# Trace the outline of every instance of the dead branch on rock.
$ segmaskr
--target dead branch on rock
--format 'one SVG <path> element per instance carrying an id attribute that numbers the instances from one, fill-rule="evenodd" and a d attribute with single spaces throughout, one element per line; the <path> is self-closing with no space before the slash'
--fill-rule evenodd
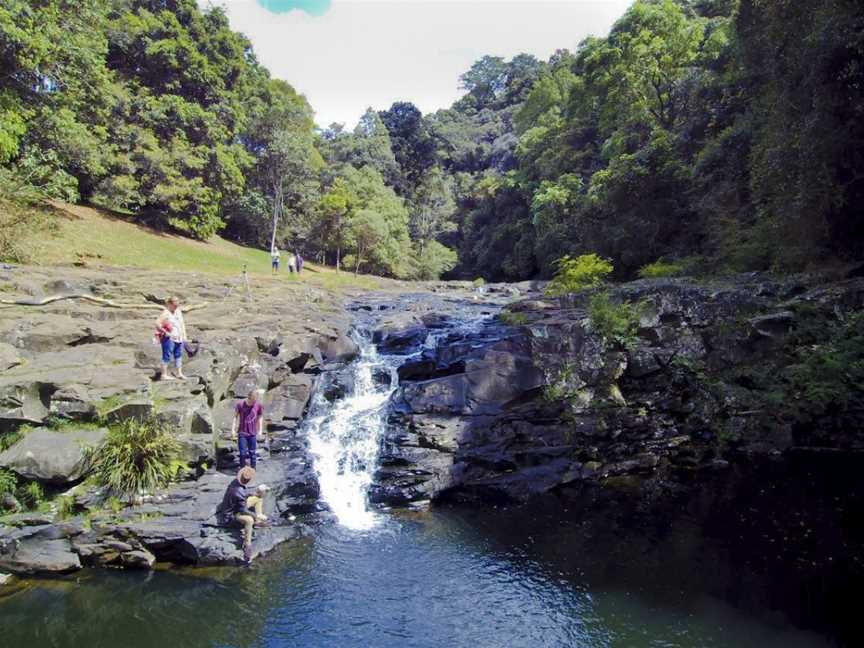
<path id="1" fill-rule="evenodd" d="M 164 307 L 160 304 L 149 303 L 143 304 L 120 303 L 86 294 L 70 294 L 68 295 L 56 295 L 44 298 L 39 300 L 35 299 L 24 299 L 14 300 L 0 299 L 0 304 L 12 306 L 32 306 L 39 307 L 48 305 L 62 300 L 73 299 L 77 299 L 109 308 L 143 310 L 150 310 Z M 201 309 L 207 307 L 208 303 L 205 302 L 200 304 L 194 304 L 182 308 L 183 312 L 188 312 Z"/>

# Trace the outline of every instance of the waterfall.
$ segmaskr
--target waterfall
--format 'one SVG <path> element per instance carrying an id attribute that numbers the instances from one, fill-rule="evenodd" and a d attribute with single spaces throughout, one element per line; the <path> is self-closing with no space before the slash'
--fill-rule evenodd
<path id="1" fill-rule="evenodd" d="M 319 483 L 321 498 L 344 527 L 361 530 L 370 528 L 376 524 L 377 514 L 367 508 L 367 493 L 377 468 L 380 445 L 385 429 L 389 399 L 398 387 L 398 367 L 409 360 L 418 358 L 425 352 L 433 352 L 445 337 L 457 330 L 465 337 L 478 335 L 491 318 L 490 314 L 466 310 L 459 319 L 435 330 L 429 330 L 425 339 L 411 354 L 380 354 L 367 335 L 354 331 L 352 336 L 360 349 L 359 357 L 344 370 L 325 377 L 325 381 L 341 380 L 347 384 L 346 393 L 333 401 L 327 399 L 328 389 L 319 387 L 313 397 L 306 426 Z"/>
<path id="2" fill-rule="evenodd" d="M 331 403 L 325 396 L 326 390 L 318 389 L 313 399 L 307 424 L 311 451 L 314 457 L 322 498 L 343 526 L 360 530 L 372 527 L 376 521 L 376 513 L 367 509 L 366 494 L 377 466 L 380 441 L 386 421 L 386 406 L 398 383 L 396 367 L 391 358 L 382 357 L 368 338 L 357 333 L 353 336 L 360 348 L 360 355 L 347 369 L 347 394 Z M 376 382 L 376 373 L 389 375 L 389 380 Z"/>

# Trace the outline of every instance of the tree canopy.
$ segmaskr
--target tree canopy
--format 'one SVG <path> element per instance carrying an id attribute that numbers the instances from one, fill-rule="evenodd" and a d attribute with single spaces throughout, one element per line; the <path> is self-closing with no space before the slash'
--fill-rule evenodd
<path id="1" fill-rule="evenodd" d="M 862 259 L 864 250 L 864 7 L 854 0 L 636 0 L 606 36 L 587 38 L 573 51 L 559 50 L 546 62 L 529 55 L 482 57 L 459 78 L 464 95 L 450 107 L 425 116 L 412 102 L 401 101 L 384 110 L 367 109 L 353 130 L 338 124 L 318 131 L 309 102 L 285 81 L 272 79 L 243 35 L 233 31 L 220 7 L 203 9 L 193 0 L 6 0 L 0 10 L 0 199 L 24 186 L 30 195 L 96 203 L 154 226 L 205 239 L 217 232 L 249 245 L 286 247 L 350 269 L 409 278 L 448 276 L 517 279 L 552 275 L 559 259 L 595 254 L 612 261 L 618 276 L 629 277 L 658 262 L 703 270 L 799 269 L 828 261 Z"/>

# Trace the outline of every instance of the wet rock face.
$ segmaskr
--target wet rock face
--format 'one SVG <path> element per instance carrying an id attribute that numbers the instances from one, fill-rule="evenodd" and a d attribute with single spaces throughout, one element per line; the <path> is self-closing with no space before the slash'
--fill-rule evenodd
<path id="1" fill-rule="evenodd" d="M 705 286 L 682 280 L 639 281 L 612 289 L 612 300 L 642 303 L 637 342 L 629 348 L 610 343 L 592 328 L 588 307 L 590 293 L 555 300 L 531 298 L 513 303 L 507 310 L 521 314 L 519 326 L 509 328 L 492 325 L 466 333 L 457 327 L 435 347 L 409 359 L 398 369 L 401 386 L 394 397 L 381 462 L 370 496 L 373 502 L 399 506 L 423 500 L 521 502 L 541 493 L 587 482 L 605 487 L 661 491 L 657 484 L 683 482 L 729 469 L 730 461 L 755 454 L 778 455 L 812 438 L 779 419 L 764 416 L 764 388 L 741 382 L 741 377 L 793 362 L 787 344 L 798 323 L 798 310 L 816 310 L 831 317 L 860 308 L 864 302 L 864 282 L 856 280 L 829 287 L 809 287 L 806 279 L 775 281 L 754 275 Z M 820 443 L 846 448 L 854 435 L 841 431 L 839 436 L 821 438 Z"/>

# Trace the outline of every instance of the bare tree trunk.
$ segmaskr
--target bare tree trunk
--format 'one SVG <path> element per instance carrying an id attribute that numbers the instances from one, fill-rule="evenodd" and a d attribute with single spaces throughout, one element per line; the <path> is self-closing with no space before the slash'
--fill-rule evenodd
<path id="1" fill-rule="evenodd" d="M 363 252 L 362 248 L 358 247 L 357 260 L 356 259 L 355 270 L 355 278 L 359 273 L 359 268 L 361 264 L 362 260 L 362 256 Z"/>
<path id="2" fill-rule="evenodd" d="M 282 185 L 283 185 L 281 177 L 278 181 L 274 181 L 274 192 L 273 217 L 270 252 L 272 252 L 275 248 L 275 243 L 279 217 L 280 217 L 282 211 L 283 191 Z"/>
<path id="3" fill-rule="evenodd" d="M 340 272 L 341 254 L 341 244 L 337 244 L 336 257 L 336 272 L 338 273 Z"/>

